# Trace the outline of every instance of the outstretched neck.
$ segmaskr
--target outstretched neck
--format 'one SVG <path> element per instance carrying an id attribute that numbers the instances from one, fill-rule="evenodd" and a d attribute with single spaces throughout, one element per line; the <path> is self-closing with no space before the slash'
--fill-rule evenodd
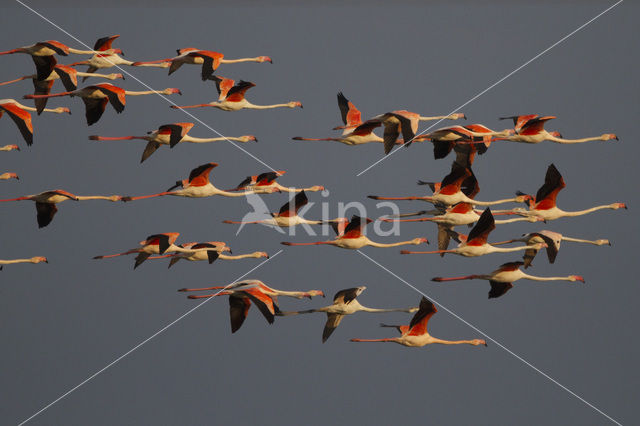
<path id="1" fill-rule="evenodd" d="M 519 200 L 515 198 L 511 198 L 507 199 L 503 199 L 489 202 L 477 201 L 473 200 L 469 202 L 473 204 L 475 205 L 486 206 L 488 206 L 500 204 L 511 202 L 518 202 Z"/>
<path id="2" fill-rule="evenodd" d="M 566 144 L 579 143 L 591 141 L 598 141 L 603 140 L 601 136 L 593 137 L 589 137 L 577 139 L 569 139 L 559 138 L 552 135 L 548 135 L 550 136 L 547 136 L 547 140 L 558 143 Z"/>
<path id="3" fill-rule="evenodd" d="M 224 63 L 232 63 L 251 62 L 262 62 L 262 58 L 258 57 L 253 57 L 255 58 L 249 58 L 229 59 L 223 59 L 219 62 Z"/>

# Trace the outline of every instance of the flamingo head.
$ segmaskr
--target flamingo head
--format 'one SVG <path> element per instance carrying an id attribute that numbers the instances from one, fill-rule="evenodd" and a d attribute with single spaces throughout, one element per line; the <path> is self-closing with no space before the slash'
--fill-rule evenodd
<path id="1" fill-rule="evenodd" d="M 291 102 L 290 102 L 286 105 L 290 108 L 294 108 L 298 107 L 303 108 L 302 103 L 297 101 L 293 101 Z"/>
<path id="2" fill-rule="evenodd" d="M 534 197 L 530 195 L 518 191 L 516 194 L 517 195 L 515 201 L 518 202 L 523 202 L 527 204 L 531 204 L 534 200 Z"/>
<path id="3" fill-rule="evenodd" d="M 123 197 L 119 195 L 112 195 L 108 197 L 108 200 L 114 202 L 123 201 Z"/>
<path id="4" fill-rule="evenodd" d="M 616 210 L 622 208 L 627 209 L 627 207 L 625 203 L 614 203 L 612 206 L 613 209 Z"/>
<path id="5" fill-rule="evenodd" d="M 253 254 L 257 257 L 255 258 L 269 258 L 269 257 L 268 253 L 264 252 L 256 252 Z"/>
<path id="6" fill-rule="evenodd" d="M 123 74 L 121 73 L 113 73 L 108 75 L 108 78 L 112 80 L 120 79 L 124 80 L 125 78 Z"/>
<path id="7" fill-rule="evenodd" d="M 66 113 L 70 115 L 71 115 L 71 112 L 69 108 L 65 107 L 57 107 L 59 108 L 55 108 L 53 111 L 57 113 Z"/>
<path id="8" fill-rule="evenodd" d="M 16 150 L 20 151 L 20 149 L 18 145 L 12 144 L 14 145 L 7 145 L 7 148 L 10 150 Z"/>
<path id="9" fill-rule="evenodd" d="M 424 244 L 429 244 L 428 240 L 425 238 L 416 238 L 412 240 L 412 244 L 418 245 L 419 244 L 426 243 Z"/>
<path id="10" fill-rule="evenodd" d="M 43 262 L 48 263 L 48 261 L 46 257 L 38 256 L 39 257 L 35 257 L 31 258 L 31 263 L 39 263 Z"/>
<path id="11" fill-rule="evenodd" d="M 306 297 L 310 299 L 314 296 L 320 296 L 325 297 L 324 293 L 322 291 L 318 290 L 311 290 L 309 291 L 304 293 L 304 297 Z"/>
<path id="12" fill-rule="evenodd" d="M 583 277 L 578 275 L 572 275 L 570 276 L 569 277 L 569 281 L 576 282 L 574 281 L 578 281 L 580 282 L 585 283 L 585 281 Z"/>
<path id="13" fill-rule="evenodd" d="M 453 113 L 455 114 L 451 114 L 451 119 L 455 120 L 460 119 L 467 119 L 466 115 L 463 113 Z"/>
<path id="14" fill-rule="evenodd" d="M 553 132 L 549 132 L 550 135 L 557 138 L 563 138 L 562 134 L 560 132 L 556 131 L 551 131 Z"/>
<path id="15" fill-rule="evenodd" d="M 167 95 L 174 94 L 182 95 L 181 91 L 177 88 L 168 88 L 163 91 L 163 94 Z"/>
<path id="16" fill-rule="evenodd" d="M 11 172 L 7 172 L 0 176 L 4 176 L 7 179 L 14 179 L 19 180 L 17 173 Z"/>
<path id="17" fill-rule="evenodd" d="M 324 191 L 326 187 L 317 185 L 312 187 L 311 187 L 310 191 Z"/>
<path id="18" fill-rule="evenodd" d="M 244 135 L 239 138 L 241 142 L 249 142 L 251 141 L 258 142 L 258 140 L 255 136 L 251 135 Z"/>
<path id="19" fill-rule="evenodd" d="M 599 239 L 595 241 L 596 246 L 597 245 L 607 245 L 611 246 L 611 242 L 607 239 Z"/>
<path id="20" fill-rule="evenodd" d="M 476 346 L 483 345 L 486 347 L 487 345 L 486 341 L 483 339 L 473 339 L 471 342 L 472 345 Z"/>
<path id="21" fill-rule="evenodd" d="M 614 140 L 618 141 L 619 139 L 616 134 L 603 134 L 601 137 L 601 139 L 606 141 L 607 140 Z"/>
<path id="22" fill-rule="evenodd" d="M 272 59 L 268 56 L 261 56 L 259 57 L 258 58 L 258 62 L 263 63 L 261 62 L 266 62 L 273 63 Z"/>

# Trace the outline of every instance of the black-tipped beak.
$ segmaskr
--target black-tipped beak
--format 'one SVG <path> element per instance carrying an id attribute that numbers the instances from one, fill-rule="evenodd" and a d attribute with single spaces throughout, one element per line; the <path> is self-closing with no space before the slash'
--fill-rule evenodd
<path id="1" fill-rule="evenodd" d="M 177 93 L 177 94 L 181 96 L 182 96 L 182 93 L 179 89 Z"/>
<path id="2" fill-rule="evenodd" d="M 485 342 L 484 346 L 487 347 L 488 346 L 486 342 Z"/>

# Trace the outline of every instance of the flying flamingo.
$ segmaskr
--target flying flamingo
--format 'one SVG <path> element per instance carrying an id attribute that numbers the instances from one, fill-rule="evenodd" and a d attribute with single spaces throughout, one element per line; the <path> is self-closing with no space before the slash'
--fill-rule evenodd
<path id="1" fill-rule="evenodd" d="M 371 121 L 377 121 L 384 125 L 384 148 L 385 154 L 388 154 L 396 143 L 400 133 L 402 133 L 404 146 L 409 146 L 413 141 L 418 128 L 419 121 L 426 121 L 436 119 L 441 119 L 441 117 L 436 118 L 432 117 L 423 117 L 418 114 L 404 110 L 398 110 L 379 115 L 371 119 Z M 452 119 L 466 118 L 465 114 L 458 113 L 445 117 Z"/>
<path id="2" fill-rule="evenodd" d="M 124 140 L 132 140 L 137 139 L 144 140 L 148 142 L 141 159 L 141 163 L 151 156 L 161 145 L 168 145 L 171 149 L 181 142 L 198 143 L 203 143 L 228 140 L 230 141 L 245 142 L 253 141 L 257 142 L 257 138 L 252 135 L 248 135 L 237 137 L 226 137 L 200 138 L 189 136 L 188 133 L 194 125 L 194 123 L 182 122 L 162 125 L 156 130 L 147 132 L 147 135 L 141 136 L 106 137 L 94 135 L 88 137 L 91 140 L 101 141 Z"/>
<path id="3" fill-rule="evenodd" d="M 153 260 L 157 259 L 170 258 L 169 268 L 182 259 L 190 261 L 208 261 L 210 264 L 219 259 L 224 260 L 236 260 L 248 258 L 269 258 L 268 254 L 265 252 L 258 251 L 250 253 L 237 255 L 227 255 L 222 252 L 226 251 L 230 251 L 229 247 L 224 245 L 222 247 L 219 242 L 209 242 L 205 243 L 191 243 L 178 245 L 182 248 L 195 250 L 199 249 L 212 248 L 216 250 L 204 251 L 196 251 L 191 254 L 185 253 L 180 253 L 158 256 L 148 258 Z"/>
<path id="4" fill-rule="evenodd" d="M 611 245 L 610 241 L 606 239 L 590 240 L 579 239 L 565 236 L 556 232 L 545 230 L 529 233 L 525 234 L 520 238 L 494 243 L 492 245 L 498 245 L 516 242 L 523 242 L 531 247 L 525 251 L 523 259 L 525 269 L 532 265 L 532 262 L 539 250 L 533 247 L 535 244 L 543 242 L 547 244 L 546 252 L 550 263 L 554 263 L 558 253 L 562 241 L 584 243 L 601 246 L 602 245 Z"/>
<path id="5" fill-rule="evenodd" d="M 300 299 L 305 298 L 305 297 L 310 299 L 314 296 L 320 296 L 325 297 L 323 292 L 319 290 L 299 291 L 288 291 L 275 289 L 268 286 L 263 281 L 252 279 L 240 281 L 226 286 L 216 286 L 204 288 L 184 288 L 177 290 L 181 292 L 204 291 L 221 289 L 232 290 L 236 290 L 244 288 L 256 288 L 276 300 L 278 296 L 285 296 Z M 213 295 L 203 295 L 199 296 L 190 296 L 190 298 L 204 298 L 213 297 Z"/>
<path id="6" fill-rule="evenodd" d="M 176 88 L 168 88 L 160 91 L 156 90 L 142 91 L 131 91 L 106 83 L 103 83 L 95 85 L 87 86 L 81 89 L 54 94 L 42 95 L 25 95 L 23 99 L 45 99 L 55 97 L 70 96 L 72 97 L 77 96 L 82 98 L 85 104 L 87 124 L 91 125 L 97 122 L 105 111 L 107 103 L 111 103 L 116 112 L 120 113 L 124 110 L 126 103 L 126 95 L 133 96 L 156 94 L 170 95 L 171 94 L 181 94 L 180 90 Z"/>
<path id="7" fill-rule="evenodd" d="M 192 254 L 197 251 L 216 251 L 216 248 L 205 247 L 201 248 L 196 248 L 192 247 L 188 249 L 174 244 L 177 238 L 181 234 L 173 232 L 174 233 L 163 233 L 151 235 L 139 243 L 141 247 L 134 248 L 121 253 L 95 256 L 93 259 L 99 259 L 110 258 L 137 253 L 134 268 L 135 269 L 153 254 L 163 254 L 166 252 L 176 252 L 188 254 Z"/>
<path id="8" fill-rule="evenodd" d="M 346 249 L 359 249 L 365 246 L 369 246 L 383 248 L 394 247 L 402 245 L 416 245 L 429 242 L 426 238 L 416 238 L 412 240 L 386 244 L 374 242 L 369 239 L 362 233 L 367 224 L 373 221 L 368 218 L 364 218 L 354 215 L 346 226 L 343 223 L 343 232 L 338 234 L 337 238 L 333 240 L 305 243 L 282 242 L 281 244 L 289 246 L 314 245 L 331 245 Z M 341 229 L 337 225 L 334 230 Z"/>
<path id="9" fill-rule="evenodd" d="M 272 63 L 272 59 L 267 56 L 262 56 L 250 58 L 230 59 L 224 59 L 224 54 L 216 52 L 191 48 L 177 49 L 178 56 L 171 58 L 153 61 L 134 62 L 132 65 L 136 66 L 153 65 L 159 65 L 163 67 L 169 67 L 169 76 L 184 64 L 191 64 L 202 65 L 201 72 L 202 81 L 212 78 L 213 74 L 221 63 L 259 62 L 260 63 L 267 62 Z"/>
<path id="10" fill-rule="evenodd" d="M 0 174 L 0 180 L 5 180 L 14 179 L 19 180 L 19 178 L 17 174 L 12 172 L 8 172 Z"/>
<path id="11" fill-rule="evenodd" d="M 4 265 L 20 263 L 33 263 L 35 264 L 43 262 L 48 263 L 47 257 L 43 257 L 39 256 L 38 257 L 34 257 L 26 259 L 18 259 L 4 260 L 0 260 L 0 270 L 2 270 Z"/>
<path id="12" fill-rule="evenodd" d="M 607 205 L 602 205 L 579 211 L 564 211 L 556 207 L 556 198 L 558 194 L 566 185 L 561 175 L 553 163 L 548 168 L 545 177 L 545 182 L 537 192 L 535 197 L 518 192 L 519 196 L 526 198 L 529 210 L 525 210 L 521 208 L 517 208 L 512 211 L 523 216 L 529 216 L 534 215 L 542 218 L 545 220 L 553 220 L 564 217 L 571 217 L 584 215 L 602 209 L 611 209 L 616 210 L 622 208 L 627 209 L 625 203 L 615 203 Z"/>
<path id="13" fill-rule="evenodd" d="M 70 199 L 77 201 L 100 199 L 111 201 L 120 201 L 121 199 L 120 195 L 104 196 L 78 196 L 63 190 L 57 189 L 36 194 L 10 199 L 6 199 L 0 200 L 0 202 L 30 200 L 36 202 L 37 220 L 39 228 L 47 226 L 52 220 L 58 210 L 56 204 Z"/>
<path id="14" fill-rule="evenodd" d="M 10 151 L 15 150 L 20 151 L 20 149 L 18 145 L 14 144 L 9 144 L 11 145 L 5 145 L 0 147 L 0 151 Z"/>
<path id="15" fill-rule="evenodd" d="M 321 312 L 327 313 L 327 320 L 323 331 L 322 338 L 323 344 L 327 340 L 340 323 L 345 315 L 353 314 L 359 311 L 373 313 L 396 312 L 414 312 L 419 309 L 415 308 L 375 309 L 363 306 L 355 299 L 366 289 L 366 285 L 353 288 L 350 288 L 339 291 L 335 294 L 331 305 L 319 308 L 301 311 L 281 312 L 276 315 L 283 316 Z"/>
<path id="16" fill-rule="evenodd" d="M 167 191 L 149 195 L 130 197 L 123 197 L 122 201 L 132 201 L 149 198 L 168 195 L 197 198 L 219 195 L 229 197 L 242 197 L 248 194 L 252 194 L 252 191 L 240 192 L 230 192 L 221 190 L 215 187 L 209 180 L 209 175 L 212 169 L 219 165 L 216 163 L 206 163 L 197 167 L 191 171 L 189 178 L 178 181 L 170 188 Z M 179 187 L 182 189 L 173 190 Z"/>
<path id="17" fill-rule="evenodd" d="M 436 306 L 426 298 L 422 297 L 418 311 L 413 317 L 409 325 L 397 326 L 381 324 L 382 327 L 390 327 L 395 328 L 401 333 L 400 337 L 377 339 L 351 339 L 352 342 L 392 342 L 411 347 L 421 347 L 434 343 L 447 345 L 468 344 L 476 346 L 481 345 L 487 346 L 486 341 L 481 339 L 451 341 L 439 339 L 431 336 L 428 332 L 428 323 L 431 318 L 437 311 Z"/>
<path id="18" fill-rule="evenodd" d="M 451 171 L 442 181 L 440 186 L 434 190 L 433 196 L 424 196 L 420 197 L 416 196 L 406 197 L 383 197 L 370 195 L 368 198 L 379 200 L 421 200 L 436 204 L 442 204 L 446 206 L 450 206 L 462 202 L 470 203 L 474 205 L 487 206 L 511 202 L 522 202 L 527 198 L 521 194 L 515 198 L 511 198 L 488 202 L 474 200 L 466 195 L 461 188 L 466 179 L 474 174 L 468 167 L 464 167 L 454 162 Z"/>
<path id="19" fill-rule="evenodd" d="M 370 120 L 360 124 L 351 131 L 346 130 L 341 137 L 327 138 L 308 138 L 297 136 L 292 138 L 292 140 L 309 141 L 333 141 L 342 143 L 351 146 L 360 145 L 368 143 L 382 143 L 384 140 L 373 132 L 376 128 L 381 126 L 381 122 Z"/>
<path id="20" fill-rule="evenodd" d="M 436 277 L 431 281 L 440 282 L 447 282 L 449 281 L 478 279 L 489 280 L 491 287 L 488 298 L 496 298 L 501 296 L 513 287 L 512 282 L 522 279 L 527 279 L 537 281 L 568 281 L 573 282 L 578 281 L 584 283 L 584 278 L 577 275 L 572 275 L 564 277 L 542 277 L 532 276 L 525 273 L 519 268 L 525 263 L 521 261 L 509 262 L 502 265 L 496 270 L 489 274 L 479 275 L 469 275 L 465 276 L 448 278 Z"/>
<path id="21" fill-rule="evenodd" d="M 31 115 L 28 111 L 36 111 L 36 108 L 26 106 L 19 103 L 13 99 L 0 99 L 0 118 L 4 112 L 14 121 L 28 146 L 33 145 L 33 128 Z M 59 107 L 54 109 L 44 109 L 41 111 L 57 113 L 71 113 L 68 107 Z M 14 145 L 9 145 L 7 146 L 11 147 Z"/>
<path id="22" fill-rule="evenodd" d="M 301 224 L 307 224 L 311 225 L 318 224 L 323 224 L 328 221 L 316 220 L 308 220 L 298 215 L 298 211 L 309 202 L 304 190 L 300 192 L 298 192 L 292 202 L 290 201 L 284 204 L 277 213 L 270 213 L 271 217 L 270 218 L 253 221 L 238 221 L 224 220 L 223 223 L 232 224 L 260 224 L 271 225 L 281 227 L 289 227 Z"/>
<path id="23" fill-rule="evenodd" d="M 217 79 L 216 81 L 219 93 L 220 93 L 219 100 L 204 104 L 199 104 L 187 106 L 179 106 L 171 105 L 171 108 L 177 109 L 181 109 L 203 107 L 214 107 L 226 111 L 235 111 L 243 109 L 262 109 L 285 108 L 294 108 L 298 107 L 303 108 L 300 102 L 294 101 L 283 104 L 263 105 L 256 105 L 251 103 L 245 99 L 245 92 L 256 84 L 241 80 L 235 85 L 233 80 L 223 78 L 219 84 Z M 223 95 L 222 87 L 227 87 L 222 84 L 230 82 L 231 88 L 227 89 L 226 94 Z"/>
<path id="24" fill-rule="evenodd" d="M 23 53 L 31 55 L 32 58 L 36 66 L 39 80 L 46 79 L 52 70 L 50 60 L 53 54 L 57 54 L 63 56 L 68 56 L 69 53 L 80 54 L 94 54 L 99 52 L 93 51 L 87 51 L 71 48 L 55 40 L 49 40 L 47 41 L 38 42 L 33 45 L 18 48 L 2 52 L 0 52 L 0 55 Z"/>
<path id="25" fill-rule="evenodd" d="M 237 187 L 229 190 L 229 191 L 250 190 L 257 194 L 277 192 L 299 192 L 303 191 L 310 192 L 324 191 L 326 187 L 317 185 L 307 188 L 284 187 L 275 180 L 287 172 L 282 170 L 262 173 L 258 175 L 247 176 Z"/>
<path id="26" fill-rule="evenodd" d="M 567 144 L 601 140 L 601 141 L 614 140 L 619 140 L 615 134 L 603 134 L 600 136 L 577 139 L 564 139 L 559 132 L 547 132 L 544 128 L 545 123 L 549 120 L 557 118 L 554 116 L 541 116 L 535 115 L 525 115 L 519 116 L 501 117 L 500 120 L 513 119 L 516 134 L 505 137 L 504 140 L 528 143 L 539 143 L 545 140 L 548 140 L 553 142 Z"/>
<path id="27" fill-rule="evenodd" d="M 460 244 L 454 249 L 449 250 L 445 249 L 441 249 L 436 251 L 414 251 L 402 250 L 400 254 L 442 254 L 449 253 L 456 254 L 467 257 L 474 257 L 497 252 L 504 253 L 533 248 L 537 250 L 548 245 L 544 242 L 540 242 L 534 243 L 532 247 L 528 245 L 509 248 L 499 248 L 486 242 L 489 235 L 495 228 L 495 222 L 493 216 L 489 207 L 487 207 L 480 217 L 476 224 L 467 236 L 448 230 L 449 234 L 453 236 Z"/>

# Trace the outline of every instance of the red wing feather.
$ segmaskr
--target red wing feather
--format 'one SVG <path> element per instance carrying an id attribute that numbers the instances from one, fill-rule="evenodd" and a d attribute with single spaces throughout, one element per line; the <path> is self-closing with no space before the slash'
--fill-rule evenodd
<path id="1" fill-rule="evenodd" d="M 98 51 L 104 51 L 108 50 L 112 48 L 112 42 L 120 36 L 118 35 L 112 35 L 114 36 L 105 37 L 98 39 L 95 44 L 93 50 Z"/>
<path id="2" fill-rule="evenodd" d="M 0 105 L 0 109 L 6 111 L 7 113 L 15 123 L 18 127 L 28 146 L 33 144 L 33 129 L 31 117 L 31 114 L 27 111 L 12 103 L 4 103 Z"/>
<path id="3" fill-rule="evenodd" d="M 435 305 L 425 297 L 423 296 L 420 303 L 419 309 L 414 316 L 410 322 L 409 327 L 408 334 L 416 336 L 426 334 L 428 331 L 428 323 L 430 319 L 437 311 L 437 309 Z"/>
<path id="4" fill-rule="evenodd" d="M 239 102 L 243 100 L 247 90 L 255 86 L 255 84 L 251 82 L 241 80 L 229 90 L 225 99 L 226 101 L 233 102 Z"/>
<path id="5" fill-rule="evenodd" d="M 486 244 L 488 236 L 495 228 L 495 222 L 493 216 L 489 207 L 487 207 L 480 217 L 476 224 L 469 233 L 466 244 L 472 246 L 478 246 Z"/>

